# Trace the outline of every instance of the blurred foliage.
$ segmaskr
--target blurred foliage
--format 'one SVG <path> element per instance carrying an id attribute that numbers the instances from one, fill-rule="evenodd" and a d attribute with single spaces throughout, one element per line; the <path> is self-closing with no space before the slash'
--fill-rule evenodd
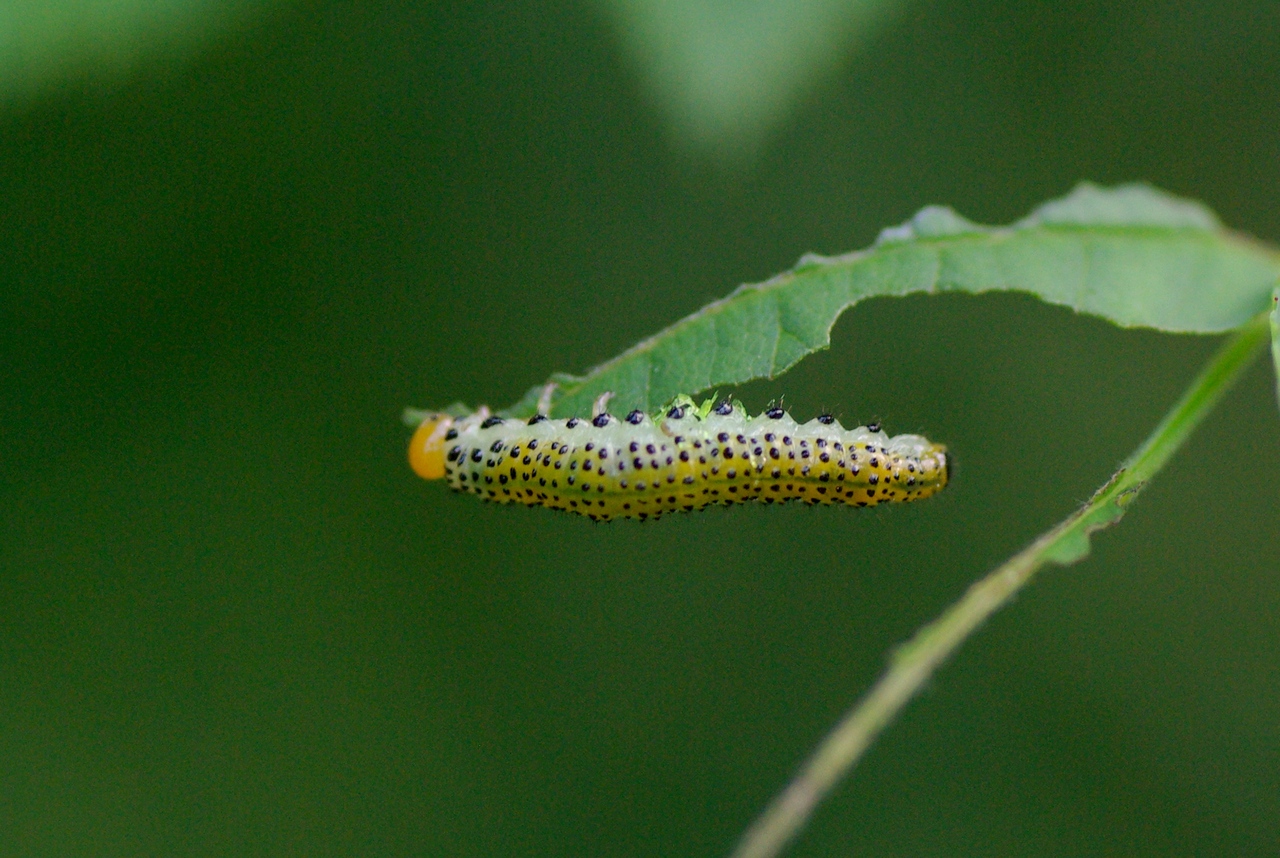
<path id="1" fill-rule="evenodd" d="M 599 0 L 600 6 L 614 24 L 621 40 L 652 96 L 666 114 L 679 141 L 714 157 L 739 157 L 757 152 L 766 134 L 778 127 L 816 82 L 833 74 L 845 61 L 904 0 L 617 0 Z"/>
<path id="2" fill-rule="evenodd" d="M 192 54 L 213 36 L 258 17 L 281 0 L 0 0 L 0 105 L 29 99 L 48 87 L 75 81 L 90 81 L 96 84 L 115 83 L 161 56 L 177 59 Z"/>

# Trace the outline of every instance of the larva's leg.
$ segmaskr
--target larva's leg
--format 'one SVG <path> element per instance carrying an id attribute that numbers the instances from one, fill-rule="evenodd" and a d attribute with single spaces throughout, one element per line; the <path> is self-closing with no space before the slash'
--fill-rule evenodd
<path id="1" fill-rule="evenodd" d="M 593 419 L 607 412 L 607 403 L 615 396 L 615 392 L 605 392 L 599 395 L 594 402 L 592 408 L 592 417 Z"/>
<path id="2" fill-rule="evenodd" d="M 545 416 L 549 415 L 553 395 L 558 386 L 554 381 L 544 386 L 539 397 L 537 404 L 537 414 Z"/>

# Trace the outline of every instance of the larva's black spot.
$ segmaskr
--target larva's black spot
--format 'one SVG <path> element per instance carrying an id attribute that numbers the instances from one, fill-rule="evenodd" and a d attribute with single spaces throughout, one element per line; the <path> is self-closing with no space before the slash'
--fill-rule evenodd
<path id="1" fill-rule="evenodd" d="M 880 431 L 881 427 L 880 423 L 876 422 L 868 425 L 867 427 L 868 431 L 875 433 Z"/>
<path id="2" fill-rule="evenodd" d="M 764 411 L 766 416 L 771 419 L 780 419 L 785 416 L 785 412 L 783 408 L 775 406 Z"/>
<path id="3" fill-rule="evenodd" d="M 646 452 L 652 455 L 656 454 L 656 449 L 655 445 L 650 443 L 645 446 Z"/>
<path id="4" fill-rule="evenodd" d="M 496 416 L 490 416 L 483 421 L 480 425 L 480 429 L 487 429 L 492 427 L 501 425 L 505 422 L 503 418 Z"/>
<path id="5" fill-rule="evenodd" d="M 638 425 L 643 422 L 644 416 L 643 412 L 637 409 L 628 413 L 626 417 L 626 422 L 632 425 Z"/>
<path id="6" fill-rule="evenodd" d="M 644 467 L 644 463 L 642 459 L 638 457 L 633 459 L 632 465 L 637 469 L 641 469 Z"/>
<path id="7" fill-rule="evenodd" d="M 449 450 L 446 456 L 446 460 L 450 462 L 457 461 L 461 452 L 460 447 L 455 446 Z"/>
<path id="8" fill-rule="evenodd" d="M 782 443 L 786 446 L 791 446 L 793 442 L 791 436 L 783 436 Z"/>
<path id="9" fill-rule="evenodd" d="M 511 447 L 509 453 L 512 458 L 517 458 L 520 456 L 521 450 L 520 446 L 517 444 Z"/>
<path id="10" fill-rule="evenodd" d="M 595 447 L 594 443 L 589 442 L 585 445 L 584 449 L 588 452 L 592 451 Z"/>
<path id="11" fill-rule="evenodd" d="M 687 485 L 692 485 L 695 481 L 694 477 L 690 475 L 685 477 L 682 482 Z"/>
<path id="12" fill-rule="evenodd" d="M 687 462 L 691 459 L 688 451 L 684 451 L 682 450 L 679 454 L 680 461 Z"/>
<path id="13" fill-rule="evenodd" d="M 531 464 L 532 459 L 528 454 L 523 457 L 522 463 L 526 465 Z"/>
<path id="14" fill-rule="evenodd" d="M 869 459 L 869 465 L 874 468 L 879 466 L 878 458 L 874 456 Z"/>
<path id="15" fill-rule="evenodd" d="M 819 456 L 820 461 L 825 462 L 830 462 L 830 456 L 827 452 L 822 452 Z"/>
<path id="16" fill-rule="evenodd" d="M 472 461 L 477 463 L 481 461 L 483 457 L 483 453 L 478 447 L 472 450 L 470 457 Z"/>
<path id="17" fill-rule="evenodd" d="M 667 413 L 667 417 L 674 420 L 683 419 L 685 415 L 685 406 L 673 406 Z"/>
<path id="18" fill-rule="evenodd" d="M 451 428 L 447 430 L 445 436 L 445 440 L 450 441 L 455 440 L 458 436 L 458 432 L 457 428 Z"/>
<path id="19" fill-rule="evenodd" d="M 879 481 L 879 474 L 871 473 L 868 478 L 868 482 L 872 485 L 877 485 Z"/>
<path id="20" fill-rule="evenodd" d="M 725 459 L 730 459 L 734 458 L 734 454 L 732 448 L 728 447 L 725 447 L 722 453 Z"/>
<path id="21" fill-rule="evenodd" d="M 598 457 L 603 460 L 608 458 L 608 452 L 607 448 L 601 448 L 598 453 Z"/>
<path id="22" fill-rule="evenodd" d="M 592 424 L 599 429 L 609 425 L 612 416 L 607 413 L 601 413 L 592 419 Z"/>
<path id="23" fill-rule="evenodd" d="M 818 423 L 825 425 L 831 425 L 835 420 L 834 416 L 829 413 L 823 413 L 817 417 Z"/>
<path id="24" fill-rule="evenodd" d="M 733 409 L 732 402 L 727 398 L 720 401 L 714 408 L 714 413 L 720 416 L 727 416 L 733 413 Z"/>
<path id="25" fill-rule="evenodd" d="M 568 419 L 565 424 L 566 429 L 571 429 L 576 428 L 580 422 L 577 417 Z"/>
<path id="26" fill-rule="evenodd" d="M 634 453 L 638 451 L 639 447 L 638 442 L 632 441 L 629 446 L 630 452 Z"/>
<path id="27" fill-rule="evenodd" d="M 763 449 L 759 447 L 755 447 L 753 450 L 753 455 L 757 456 L 761 456 L 763 453 Z"/>

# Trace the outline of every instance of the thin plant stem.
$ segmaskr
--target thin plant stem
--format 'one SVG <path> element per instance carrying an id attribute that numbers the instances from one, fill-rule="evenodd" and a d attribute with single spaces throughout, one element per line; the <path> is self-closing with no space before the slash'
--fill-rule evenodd
<path id="1" fill-rule="evenodd" d="M 880 733 L 891 723 L 938 668 L 987 619 L 1010 600 L 1048 562 L 1068 565 L 1088 555 L 1090 534 L 1117 522 L 1130 504 L 1262 350 L 1270 338 L 1270 321 L 1265 313 L 1235 332 L 1148 438 L 1084 506 L 974 585 L 936 620 L 923 627 L 893 656 L 886 672 L 822 742 L 789 785 L 751 825 L 732 854 L 733 858 L 774 858 L 796 836 L 820 802 L 853 767 Z"/>

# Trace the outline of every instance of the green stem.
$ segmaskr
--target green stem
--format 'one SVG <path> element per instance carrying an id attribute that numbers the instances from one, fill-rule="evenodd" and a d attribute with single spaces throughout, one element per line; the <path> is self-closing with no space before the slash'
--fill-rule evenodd
<path id="1" fill-rule="evenodd" d="M 1270 315 L 1270 320 L 1272 343 L 1272 354 L 1275 371 L 1275 376 L 1278 404 L 1280 404 L 1280 287 L 1276 287 L 1272 295 L 1272 309 Z"/>
<path id="2" fill-rule="evenodd" d="M 1089 534 L 1119 521 L 1128 505 L 1187 438 L 1270 339 L 1269 321 L 1265 313 L 1238 330 L 1204 369 L 1151 435 L 1087 504 L 1001 566 L 977 582 L 936 620 L 920 629 L 893 657 L 889 669 L 828 735 L 793 780 L 748 829 L 732 858 L 773 858 L 793 839 L 827 793 L 861 758 L 878 734 L 892 721 L 945 660 L 997 610 L 1030 581 L 1036 571 L 1049 562 L 1067 565 L 1085 557 L 1089 550 Z"/>

